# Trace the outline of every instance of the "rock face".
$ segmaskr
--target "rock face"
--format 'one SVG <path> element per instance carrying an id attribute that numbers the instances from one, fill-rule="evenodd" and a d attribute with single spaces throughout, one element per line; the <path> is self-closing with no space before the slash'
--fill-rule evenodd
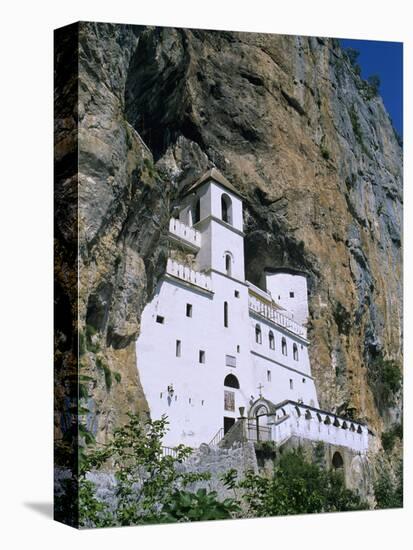
<path id="1" fill-rule="evenodd" d="M 390 417 L 378 410 L 370 385 L 368 363 L 379 355 L 401 362 L 402 346 L 402 152 L 380 97 L 372 95 L 354 71 L 335 40 L 319 38 L 79 23 L 79 246 L 80 287 L 79 316 L 83 371 L 94 379 L 90 389 L 93 406 L 88 422 L 101 442 L 129 411 L 147 410 L 136 363 L 134 343 L 139 333 L 140 315 L 165 267 L 167 252 L 166 228 L 173 206 L 179 203 L 180 191 L 213 164 L 245 195 L 246 278 L 257 284 L 264 268 L 287 266 L 309 273 L 311 358 L 321 406 L 346 414 L 351 412 L 380 432 Z M 396 403 L 391 418 L 400 414 L 400 403 Z M 64 150 L 64 123 L 60 123 L 62 146 Z"/>

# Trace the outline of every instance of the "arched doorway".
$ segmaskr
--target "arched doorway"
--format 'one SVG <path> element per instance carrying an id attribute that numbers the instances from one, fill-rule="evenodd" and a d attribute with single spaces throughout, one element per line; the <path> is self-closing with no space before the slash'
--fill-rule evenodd
<path id="1" fill-rule="evenodd" d="M 340 469 L 344 468 L 344 462 L 342 456 L 339 452 L 335 452 L 333 455 L 332 460 L 332 465 L 334 469 Z"/>
<path id="2" fill-rule="evenodd" d="M 260 405 L 255 411 L 255 422 L 256 440 L 258 441 L 265 440 L 269 440 L 268 413 L 268 408 L 264 405 Z"/>
<path id="3" fill-rule="evenodd" d="M 235 423 L 236 401 L 236 390 L 239 390 L 240 386 L 239 382 L 236 376 L 231 373 L 226 376 L 224 380 L 224 407 L 225 415 L 223 420 L 223 424 L 224 434 L 226 434 L 229 430 Z"/>

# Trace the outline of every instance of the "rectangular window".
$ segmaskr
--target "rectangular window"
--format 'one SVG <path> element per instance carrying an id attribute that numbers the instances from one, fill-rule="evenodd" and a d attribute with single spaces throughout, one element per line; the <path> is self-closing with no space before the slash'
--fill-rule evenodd
<path id="1" fill-rule="evenodd" d="M 188 304 L 190 303 L 186 304 L 186 316 L 188 317 L 192 317 L 192 304 Z"/>
<path id="2" fill-rule="evenodd" d="M 240 353 L 240 345 L 237 345 L 237 353 Z"/>
<path id="3" fill-rule="evenodd" d="M 205 351 L 201 350 L 199 350 L 199 363 L 205 363 Z"/>
<path id="4" fill-rule="evenodd" d="M 224 393 L 224 410 L 229 411 L 235 411 L 235 393 L 231 391 L 225 390 Z"/>
<path id="5" fill-rule="evenodd" d="M 237 298 L 239 298 L 240 294 L 238 290 L 235 290 L 234 292 L 234 296 Z"/>
<path id="6" fill-rule="evenodd" d="M 291 389 L 293 389 L 293 380 L 291 379 L 289 380 L 290 388 Z"/>
<path id="7" fill-rule="evenodd" d="M 294 292 L 290 292 L 289 294 L 290 298 L 294 298 Z"/>
<path id="8" fill-rule="evenodd" d="M 164 323 L 164 317 L 159 315 L 157 315 L 156 318 L 156 322 L 162 324 Z"/>
<path id="9" fill-rule="evenodd" d="M 226 366 L 232 367 L 236 367 L 236 356 L 226 355 Z"/>
<path id="10" fill-rule="evenodd" d="M 181 355 L 181 342 L 180 340 L 176 340 L 176 357 L 180 357 Z"/>
<path id="11" fill-rule="evenodd" d="M 269 370 L 267 370 L 267 381 L 270 382 L 271 382 L 271 371 Z"/>
<path id="12" fill-rule="evenodd" d="M 306 379 L 304 378 L 302 378 L 302 382 L 305 383 L 306 383 Z"/>

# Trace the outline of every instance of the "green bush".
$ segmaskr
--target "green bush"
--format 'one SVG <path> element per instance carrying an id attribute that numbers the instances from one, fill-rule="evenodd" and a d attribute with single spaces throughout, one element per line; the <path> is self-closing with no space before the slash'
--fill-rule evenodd
<path id="1" fill-rule="evenodd" d="M 396 439 L 403 440 L 403 429 L 402 425 L 398 423 L 393 425 L 388 431 L 383 432 L 381 438 L 383 449 L 387 452 L 392 451 L 396 442 Z"/>
<path id="2" fill-rule="evenodd" d="M 374 484 L 374 491 L 376 502 L 376 509 L 400 508 L 403 507 L 403 461 L 401 460 L 397 466 L 394 478 L 393 479 L 388 468 L 383 468 L 379 476 Z"/>
<path id="3" fill-rule="evenodd" d="M 368 505 L 353 491 L 346 489 L 341 471 L 326 471 L 317 465 L 306 460 L 301 449 L 285 452 L 277 464 L 271 477 L 265 477 L 249 472 L 242 481 L 236 481 L 233 471 L 227 472 L 222 479 L 227 487 L 236 491 L 240 491 L 240 497 L 247 509 L 247 516 L 259 517 L 324 512 L 368 509 Z"/>
<path id="4" fill-rule="evenodd" d="M 189 501 L 198 507 L 196 514 L 199 519 L 208 519 L 222 519 L 224 514 L 229 514 L 236 509 L 235 504 L 229 500 L 219 503 L 214 492 L 210 495 L 203 492 L 191 493 L 185 489 L 189 484 L 210 478 L 208 473 L 199 473 L 183 472 L 177 467 L 191 454 L 192 449 L 183 445 L 176 446 L 174 456 L 164 455 L 162 447 L 162 439 L 166 432 L 168 422 L 165 417 L 155 421 L 148 421 L 144 424 L 137 415 L 129 415 L 129 421 L 127 425 L 116 430 L 111 441 L 100 448 L 96 445 L 84 450 L 80 464 L 79 484 L 80 488 L 79 518 L 80 526 L 87 527 L 99 527 L 175 521 L 183 521 L 188 511 L 187 505 Z M 87 477 L 88 472 L 102 470 L 109 462 L 117 481 L 115 493 L 117 505 L 115 510 L 109 510 L 105 503 L 97 499 L 95 486 Z M 203 502 L 206 507 L 203 513 L 200 509 Z"/>
<path id="5" fill-rule="evenodd" d="M 368 381 L 373 393 L 379 412 L 382 413 L 388 408 L 395 404 L 396 397 L 402 386 L 402 372 L 400 366 L 396 361 L 384 359 L 385 358 L 380 354 L 371 360 L 368 365 Z"/>
<path id="6" fill-rule="evenodd" d="M 162 513 L 164 514 L 163 521 L 171 522 L 176 521 L 180 522 L 187 521 L 202 521 L 220 519 L 228 519 L 234 516 L 233 514 L 240 511 L 238 504 L 232 499 L 226 499 L 222 502 L 218 500 L 217 493 L 214 491 L 208 493 L 205 489 L 199 489 L 195 493 L 179 490 L 172 494 L 169 500 L 163 508 Z"/>

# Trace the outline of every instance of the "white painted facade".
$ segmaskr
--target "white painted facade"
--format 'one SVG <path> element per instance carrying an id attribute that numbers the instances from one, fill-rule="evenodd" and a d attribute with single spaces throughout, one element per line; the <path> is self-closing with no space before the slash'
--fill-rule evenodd
<path id="1" fill-rule="evenodd" d="M 240 415 L 240 406 L 248 416 L 261 396 L 273 404 L 287 401 L 310 406 L 315 410 L 319 407 L 314 380 L 311 374 L 305 323 L 308 315 L 306 276 L 288 271 L 265 272 L 266 292 L 245 280 L 242 200 L 234 188 L 215 169 L 194 185 L 184 199 L 178 220 L 171 220 L 170 227 L 171 246 L 175 242 L 195 255 L 195 266 L 189 267 L 169 258 L 165 276 L 159 283 L 154 297 L 144 310 L 141 322 L 141 333 L 137 343 L 137 361 L 141 381 L 149 406 L 152 419 L 168 416 L 169 430 L 163 443 L 168 447 L 182 443 L 194 447 L 210 442 L 221 428 L 227 429 Z M 302 426 L 305 434 L 317 439 L 305 423 L 287 422 L 283 429 L 288 425 L 296 431 Z M 279 429 L 273 429 L 273 438 L 279 438 Z M 268 416 L 269 425 L 274 417 Z"/>

